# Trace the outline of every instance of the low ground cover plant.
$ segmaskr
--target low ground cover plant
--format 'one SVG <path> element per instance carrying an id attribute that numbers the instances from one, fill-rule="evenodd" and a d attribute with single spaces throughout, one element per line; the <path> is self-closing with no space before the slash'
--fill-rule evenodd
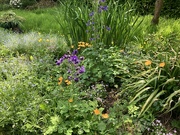
<path id="1" fill-rule="evenodd" d="M 152 27 L 147 25 L 146 21 L 151 17 L 147 16 L 142 23 L 142 21 L 131 14 L 127 14 L 132 10 L 129 6 L 117 5 L 112 1 L 101 0 L 96 3 L 90 3 L 91 7 L 80 7 L 76 9 L 78 2 L 67 1 L 62 7 L 63 11 L 68 11 L 65 17 L 74 16 L 71 18 L 66 18 L 62 23 L 59 9 L 59 21 L 56 15 L 54 16 L 60 25 L 63 32 L 54 34 L 50 32 L 46 33 L 42 33 L 37 31 L 31 31 L 21 34 L 17 34 L 0 29 L 0 100 L 2 104 L 0 106 L 0 134 L 5 135 L 19 134 L 26 135 L 57 135 L 69 135 L 80 134 L 95 135 L 144 134 L 156 135 L 157 134 L 169 134 L 178 135 L 179 125 L 179 92 L 180 86 L 179 82 L 180 76 L 179 57 L 179 45 L 178 20 L 174 20 L 175 23 L 173 27 L 168 27 L 171 23 L 164 22 L 168 29 L 165 30 L 163 26 Z M 117 8 L 122 6 L 122 10 L 115 10 L 121 13 L 123 19 L 118 21 L 125 21 L 118 25 L 113 20 L 118 16 L 111 8 Z M 167 127 L 160 116 L 164 113 L 168 115 L 172 113 L 172 121 Z M 31 12 L 41 14 L 51 10 L 38 10 Z M 98 31 L 92 31 L 93 25 L 94 27 Z M 144 31 L 140 34 L 138 29 Z M 117 32 L 116 28 L 122 30 Z M 90 18 L 90 25 L 87 25 Z M 122 38 L 117 38 L 119 34 Z M 32 30 L 38 30 L 37 27 Z M 43 23 L 37 19 L 39 23 Z M 90 40 L 93 36 L 94 40 Z M 129 16 L 132 19 L 128 20 Z M 118 26 L 113 26 L 114 23 Z M 105 20 L 103 23 L 101 19 Z"/>

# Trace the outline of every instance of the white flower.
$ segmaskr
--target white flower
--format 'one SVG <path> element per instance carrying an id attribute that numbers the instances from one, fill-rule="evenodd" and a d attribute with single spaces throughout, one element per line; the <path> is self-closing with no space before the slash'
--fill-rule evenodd
<path id="1" fill-rule="evenodd" d="M 16 7 L 20 7 L 22 4 L 21 0 L 10 0 L 10 3 L 8 3 L 12 6 Z"/>

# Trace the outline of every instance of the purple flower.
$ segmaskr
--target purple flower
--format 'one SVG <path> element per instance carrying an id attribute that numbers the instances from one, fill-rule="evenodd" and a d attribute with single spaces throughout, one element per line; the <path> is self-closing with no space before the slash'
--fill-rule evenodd
<path id="1" fill-rule="evenodd" d="M 106 30 L 110 31 L 112 29 L 110 27 L 106 26 Z"/>
<path id="2" fill-rule="evenodd" d="M 94 14 L 94 12 L 92 12 L 88 15 L 91 16 L 95 15 Z"/>
<path id="3" fill-rule="evenodd" d="M 57 60 L 56 65 L 60 65 L 64 60 L 64 58 L 59 58 L 61 59 Z"/>
<path id="4" fill-rule="evenodd" d="M 68 76 L 68 79 L 71 80 L 72 80 L 72 76 Z"/>
<path id="5" fill-rule="evenodd" d="M 77 82 L 80 80 L 78 78 L 74 78 L 74 81 Z"/>
<path id="6" fill-rule="evenodd" d="M 75 50 L 72 52 L 72 55 L 76 55 L 78 52 L 79 51 Z"/>
<path id="7" fill-rule="evenodd" d="M 108 10 L 108 6 L 100 6 L 99 9 L 100 14 L 102 11 L 107 11 Z"/>
<path id="8" fill-rule="evenodd" d="M 101 3 L 105 2 L 105 0 L 101 0 L 98 2 L 103 2 Z"/>
<path id="9" fill-rule="evenodd" d="M 78 64 L 80 61 L 76 55 L 74 55 L 69 58 L 69 62 L 71 62 L 75 64 Z"/>
<path id="10" fill-rule="evenodd" d="M 69 75 L 71 72 L 71 70 L 69 68 L 67 72 Z"/>
<path id="11" fill-rule="evenodd" d="M 79 70 L 80 75 L 81 74 L 85 72 L 85 67 L 83 66 L 81 66 Z"/>
<path id="12" fill-rule="evenodd" d="M 85 24 L 88 26 L 90 26 L 91 22 L 89 21 Z"/>

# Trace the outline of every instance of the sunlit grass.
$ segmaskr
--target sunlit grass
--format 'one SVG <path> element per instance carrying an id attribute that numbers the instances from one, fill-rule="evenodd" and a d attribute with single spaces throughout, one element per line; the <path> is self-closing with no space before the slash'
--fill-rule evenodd
<path id="1" fill-rule="evenodd" d="M 55 19 L 56 14 L 57 15 L 55 11 L 55 8 L 49 8 L 45 9 L 39 9 L 30 11 L 28 10 L 20 10 L 14 9 L 13 11 L 19 16 L 21 16 L 25 18 L 25 20 L 21 26 L 24 31 L 25 32 L 34 31 L 38 31 L 44 33 L 61 33 L 59 25 Z M 0 14 L 2 13 L 1 11 Z M 59 19 L 61 19 L 60 17 Z"/>

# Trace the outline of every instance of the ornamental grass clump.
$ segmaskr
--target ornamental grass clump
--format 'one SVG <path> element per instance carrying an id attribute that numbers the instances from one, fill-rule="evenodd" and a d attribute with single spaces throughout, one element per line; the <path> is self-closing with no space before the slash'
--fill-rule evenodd
<path id="1" fill-rule="evenodd" d="M 63 32 L 66 36 L 66 40 L 69 45 L 76 43 L 79 41 L 83 41 L 88 42 L 91 44 L 96 44 L 97 47 L 101 43 L 103 43 L 105 48 L 108 48 L 113 45 L 124 47 L 125 47 L 125 44 L 138 38 L 135 36 L 138 35 L 140 31 L 139 26 L 140 25 L 142 21 L 139 21 L 139 18 L 135 12 L 134 5 L 127 2 L 125 4 L 121 4 L 112 0 L 107 1 L 105 0 L 95 0 L 97 1 L 90 2 L 91 7 L 87 4 L 76 4 L 79 2 L 62 2 L 62 7 L 64 10 L 64 17 L 62 22 L 58 18 L 63 15 L 59 13 L 59 16 L 55 17 L 61 27 L 63 31 Z M 59 9 L 57 9 L 57 12 L 60 12 Z"/>
<path id="2" fill-rule="evenodd" d="M 136 39 L 139 31 L 139 26 L 142 22 L 142 19 L 140 22 L 137 14 L 135 14 L 134 4 L 127 1 L 125 4 L 121 4 L 112 0 L 108 1 L 104 0 L 98 0 L 94 3 L 92 3 L 93 7 L 89 14 L 89 19 L 86 24 L 87 26 L 87 30 L 86 30 L 88 37 L 89 42 L 93 44 L 96 44 L 96 46 L 103 45 L 104 48 L 108 48 L 112 46 L 118 46 L 122 48 L 126 48 L 126 44 Z"/>

